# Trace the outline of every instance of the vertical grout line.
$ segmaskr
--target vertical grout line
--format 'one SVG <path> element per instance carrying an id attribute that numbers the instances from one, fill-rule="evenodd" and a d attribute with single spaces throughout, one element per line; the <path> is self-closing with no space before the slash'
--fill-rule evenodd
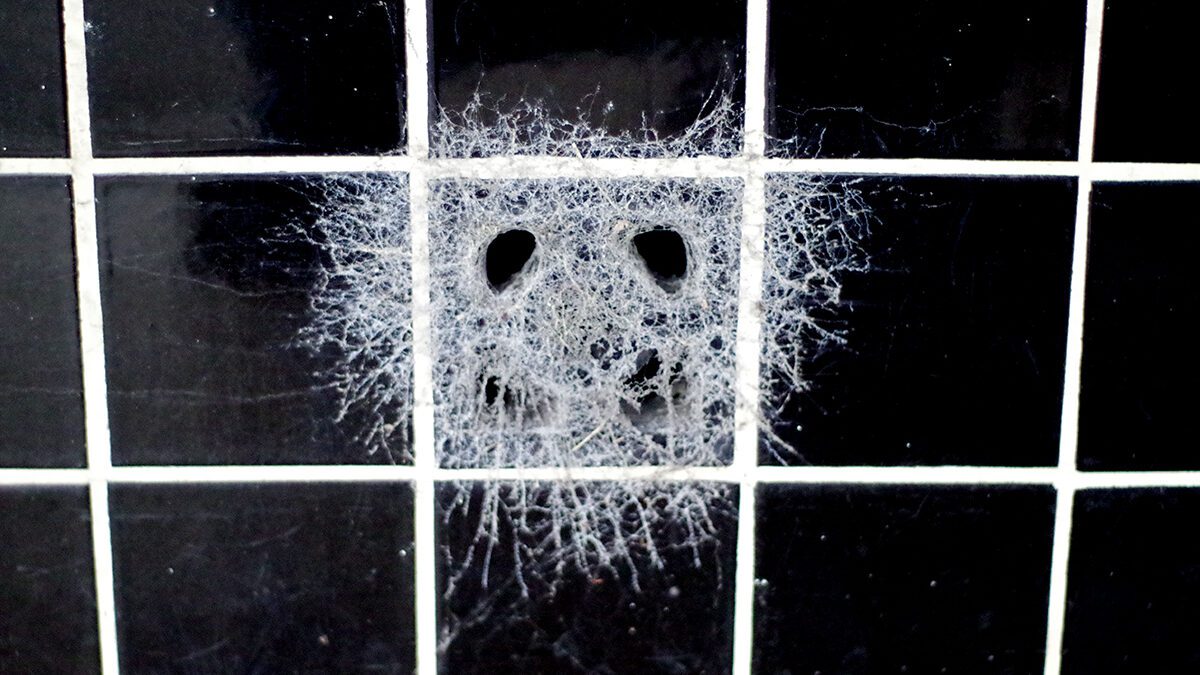
<path id="1" fill-rule="evenodd" d="M 108 480 L 111 461 L 100 284 L 91 134 L 89 111 L 85 25 L 83 0 L 62 0 L 66 99 L 73 204 L 79 322 L 88 478 L 101 671 L 107 675 L 117 675 L 119 669 L 112 545 L 108 498 Z"/>
<path id="2" fill-rule="evenodd" d="M 1081 482 L 1077 466 L 1077 449 L 1089 224 L 1096 114 L 1100 63 L 1104 0 L 1087 0 L 1078 156 L 1079 170 L 1065 360 L 1059 460 L 1055 484 L 1057 489 L 1047 620 L 1045 675 L 1061 675 L 1066 617 L 1070 546 L 1075 494 Z"/>
<path id="3" fill-rule="evenodd" d="M 412 161 L 409 173 L 411 264 L 412 275 L 413 395 L 413 428 L 415 588 L 416 674 L 434 675 L 438 672 L 437 659 L 438 631 L 437 616 L 435 470 L 434 429 L 429 251 L 428 247 L 429 191 L 427 165 L 429 153 L 429 96 L 428 7 L 425 0 L 406 0 L 405 6 L 406 82 L 408 156 Z"/>
<path id="4" fill-rule="evenodd" d="M 747 0 L 743 155 L 746 166 L 743 187 L 743 207 L 739 262 L 738 318 L 737 322 L 735 438 L 733 466 L 740 478 L 734 600 L 734 632 L 732 670 L 735 675 L 747 675 L 752 671 L 755 592 L 755 543 L 758 436 L 759 372 L 765 213 L 765 144 L 768 0 Z"/>

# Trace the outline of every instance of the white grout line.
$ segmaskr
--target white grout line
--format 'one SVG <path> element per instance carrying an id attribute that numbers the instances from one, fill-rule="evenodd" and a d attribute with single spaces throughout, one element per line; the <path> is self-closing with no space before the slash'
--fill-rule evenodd
<path id="1" fill-rule="evenodd" d="M 414 607 L 417 675 L 434 675 L 438 674 L 437 651 L 439 629 L 437 621 L 438 589 L 437 581 L 435 456 L 428 230 L 429 222 L 429 55 L 427 2 L 405 2 L 406 84 L 408 153 L 409 171 L 412 289 L 413 381 L 413 452 L 414 532 L 416 601 Z"/>
<path id="2" fill-rule="evenodd" d="M 962 160 L 952 159 L 883 159 L 861 158 L 839 159 L 790 159 L 757 157 L 752 160 L 768 173 L 998 177 L 1089 177 L 1095 182 L 1129 182 L 1200 181 L 1200 164 L 1055 161 Z M 731 177 L 744 175 L 746 157 L 628 158 L 589 158 L 530 156 L 505 157 L 421 159 L 421 167 L 430 177 L 518 178 L 657 176 L 684 177 Z M 235 175 L 406 172 L 412 170 L 417 160 L 408 155 L 384 156 L 240 156 L 99 158 L 91 160 L 94 175 Z M 0 158 L 0 175 L 70 175 L 71 161 L 59 158 Z"/>
<path id="3" fill-rule="evenodd" d="M 1058 467 L 944 466 L 759 466 L 751 469 L 751 479 L 756 483 L 875 485 L 1056 485 L 1065 481 Z M 107 471 L 108 483 L 157 484 L 289 482 L 304 483 L 348 482 L 412 482 L 419 474 L 413 466 L 383 465 L 263 465 L 259 466 L 116 466 Z M 463 481 L 649 481 L 680 482 L 693 481 L 739 483 L 746 479 L 746 471 L 736 466 L 710 467 L 576 467 L 449 469 L 436 468 L 427 474 L 436 482 Z M 1200 471 L 1122 471 L 1116 472 L 1073 472 L 1067 480 L 1075 489 L 1200 488 Z M 87 469 L 0 468 L 0 486 L 62 485 L 88 485 L 91 474 Z"/>
<path id="4" fill-rule="evenodd" d="M 0 175 L 71 175 L 71 163 L 69 159 L 59 158 L 0 158 Z"/>
<path id="5" fill-rule="evenodd" d="M 1060 675 L 1065 627 L 1070 548 L 1075 492 L 1086 478 L 1077 468 L 1077 454 L 1080 384 L 1082 358 L 1090 198 L 1093 180 L 1097 177 L 1093 160 L 1097 96 L 1099 77 L 1104 0 L 1087 0 L 1087 11 L 1082 83 L 1078 159 L 1081 168 L 1078 184 L 1064 375 L 1056 504 L 1046 628 L 1045 675 Z"/>
<path id="6" fill-rule="evenodd" d="M 0 486 L 57 486 L 88 485 L 90 480 L 89 472 L 85 469 L 0 468 Z"/>
<path id="7" fill-rule="evenodd" d="M 67 115 L 74 215 L 77 284 L 87 459 L 87 470 L 92 525 L 92 540 L 101 671 L 106 675 L 117 675 L 119 668 L 112 547 L 108 499 L 107 473 L 111 466 L 97 236 L 86 57 L 84 0 L 63 0 L 63 20 Z"/>
<path id="8" fill-rule="evenodd" d="M 740 242 L 738 308 L 736 355 L 735 428 L 733 470 L 739 481 L 739 496 L 734 599 L 734 624 L 732 668 L 733 675 L 750 675 L 753 665 L 753 649 L 756 554 L 756 501 L 759 429 L 758 421 L 762 283 L 766 218 L 765 176 L 768 164 L 764 161 L 766 138 L 767 50 L 768 0 L 747 0 L 745 69 L 743 207 Z"/>

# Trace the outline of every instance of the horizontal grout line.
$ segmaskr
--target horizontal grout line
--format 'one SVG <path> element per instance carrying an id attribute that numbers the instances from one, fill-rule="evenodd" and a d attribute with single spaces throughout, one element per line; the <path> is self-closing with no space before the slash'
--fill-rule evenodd
<path id="1" fill-rule="evenodd" d="M 1176 487 L 1200 488 L 1200 471 L 1122 471 L 1116 472 L 1064 471 L 1054 467 L 987 467 L 965 466 L 894 467 L 861 466 L 760 466 L 750 469 L 749 476 L 754 482 L 776 484 L 839 484 L 1056 485 L 1078 489 L 1098 489 Z M 412 466 L 390 465 L 291 465 L 283 466 L 121 466 L 103 470 L 104 479 L 111 483 L 351 482 L 413 481 L 418 473 Z M 553 481 L 558 480 L 589 481 L 615 480 L 741 482 L 743 472 L 732 466 L 702 467 L 634 467 L 569 467 L 474 469 L 434 469 L 433 478 L 438 481 Z M 0 468 L 0 485 L 87 485 L 88 469 Z"/>
<path id="2" fill-rule="evenodd" d="M 21 486 L 52 485 L 85 485 L 89 483 L 89 474 L 87 469 L 53 469 L 31 468 L 0 468 L 0 486 L 16 485 Z"/>
<path id="3" fill-rule="evenodd" d="M 677 177 L 738 177 L 750 170 L 780 173 L 991 177 L 1058 177 L 1085 176 L 1099 182 L 1135 182 L 1200 181 L 1200 164 L 1138 163 L 1096 163 L 1059 161 L 958 160 L 948 159 L 795 159 L 732 157 L 650 158 L 576 158 L 528 156 L 419 160 L 404 156 L 311 156 L 283 157 L 232 156 L 226 157 L 104 158 L 89 161 L 96 175 L 271 175 L 406 172 L 418 161 L 430 177 L 523 178 L 652 176 Z M 72 169 L 68 158 L 1 158 L 0 175 L 69 175 Z"/>
<path id="4" fill-rule="evenodd" d="M 907 466 L 891 467 L 861 466 L 760 466 L 755 469 L 755 475 L 759 483 L 823 484 L 828 483 L 907 484 L 1052 484 L 1059 475 L 1056 468 L 1042 467 Z"/>

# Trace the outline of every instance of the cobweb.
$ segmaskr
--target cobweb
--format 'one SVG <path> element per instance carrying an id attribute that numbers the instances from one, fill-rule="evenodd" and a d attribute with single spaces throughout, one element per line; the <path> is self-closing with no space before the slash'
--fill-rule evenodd
<path id="1" fill-rule="evenodd" d="M 536 606 L 600 579 L 641 593 L 648 575 L 674 575 L 680 565 L 708 575 L 708 584 L 722 584 L 719 568 L 736 515 L 736 489 L 719 483 L 655 480 L 589 481 L 568 478 L 579 467 L 694 467 L 726 465 L 732 458 L 738 265 L 743 186 L 740 179 L 602 178 L 480 180 L 446 178 L 432 182 L 429 224 L 437 460 L 441 467 L 483 469 L 552 467 L 566 470 L 567 480 L 452 482 L 441 485 L 442 608 L 440 649 L 448 653 L 461 635 L 496 635 L 515 622 L 535 622 Z M 301 339 L 311 350 L 337 354 L 338 367 L 322 374 L 339 393 L 339 417 L 368 451 L 408 459 L 412 353 L 407 179 L 371 175 L 330 179 L 317 231 L 326 266 L 312 297 L 311 322 Z M 859 245 L 869 219 L 850 184 L 812 176 L 770 176 L 764 269 L 761 427 L 766 446 L 782 458 L 792 450 L 771 433 L 780 390 L 804 391 L 806 357 L 830 342 L 848 339 L 836 321 L 841 275 L 868 264 Z M 477 100 L 463 112 L 442 111 L 431 130 L 440 156 L 515 155 L 602 157 L 734 155 L 740 151 L 740 114 L 727 95 L 716 95 L 692 128 L 664 140 L 651 132 L 611 134 L 586 119 L 557 120 L 535 101 L 502 111 Z M 538 634 L 545 644 L 583 639 L 562 626 Z M 574 653 L 573 668 L 589 670 L 588 658 Z M 498 278 L 489 265 L 508 270 Z"/>

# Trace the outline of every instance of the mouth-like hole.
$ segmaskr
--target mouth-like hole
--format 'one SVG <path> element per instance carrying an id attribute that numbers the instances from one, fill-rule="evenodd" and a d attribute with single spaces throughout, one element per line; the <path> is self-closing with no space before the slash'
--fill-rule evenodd
<path id="1" fill-rule="evenodd" d="M 485 272 L 489 286 L 496 292 L 500 292 L 514 283 L 519 275 L 527 269 L 537 245 L 536 237 L 527 230 L 515 229 L 500 233 L 489 243 L 485 255 Z"/>
<path id="2" fill-rule="evenodd" d="M 634 364 L 637 370 L 625 380 L 624 386 L 630 400 L 621 400 L 621 408 L 625 415 L 638 427 L 644 429 L 660 426 L 667 414 L 669 407 L 676 408 L 683 404 L 687 394 L 688 386 L 687 378 L 682 374 L 683 364 L 678 362 L 671 366 L 667 373 L 663 374 L 663 363 L 657 351 L 653 349 L 647 349 L 639 353 Z"/>
<path id="3" fill-rule="evenodd" d="M 669 293 L 677 292 L 681 287 L 688 271 L 688 258 L 686 245 L 681 235 L 670 229 L 654 229 L 635 235 L 632 241 L 635 251 L 644 263 L 647 271 L 658 285 L 665 291 Z"/>
<path id="4" fill-rule="evenodd" d="M 522 426 L 539 423 L 549 418 L 552 410 L 551 401 L 545 397 L 535 396 L 521 388 L 508 384 L 497 375 L 483 376 L 479 381 L 484 406 L 483 410 L 487 412 L 488 424 L 494 424 L 499 418 Z"/>

